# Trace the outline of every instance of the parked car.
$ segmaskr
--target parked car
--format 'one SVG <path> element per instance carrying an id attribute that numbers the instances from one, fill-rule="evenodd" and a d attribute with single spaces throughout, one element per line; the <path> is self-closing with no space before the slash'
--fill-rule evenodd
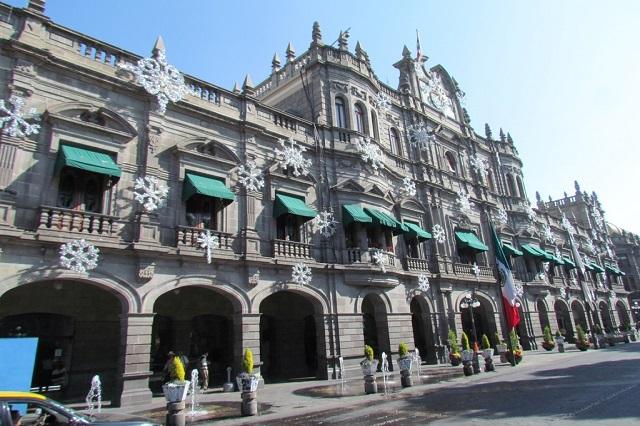
<path id="1" fill-rule="evenodd" d="M 16 392 L 0 391 L 0 425 L 7 426 L 17 425 L 24 426 L 58 426 L 91 424 L 91 425 L 142 426 L 160 426 L 159 424 L 146 418 L 121 415 L 115 414 L 101 414 L 97 416 L 90 416 L 76 411 L 63 405 L 56 401 L 39 394 L 27 392 Z"/>

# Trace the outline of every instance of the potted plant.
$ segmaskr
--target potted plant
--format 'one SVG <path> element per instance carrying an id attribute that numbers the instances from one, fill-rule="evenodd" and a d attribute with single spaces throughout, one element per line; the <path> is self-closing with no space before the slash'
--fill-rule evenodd
<path id="1" fill-rule="evenodd" d="M 590 345 L 585 332 L 579 324 L 576 327 L 577 338 L 576 345 L 577 348 L 582 351 L 586 351 L 589 347 Z"/>
<path id="2" fill-rule="evenodd" d="M 173 403 L 185 401 L 191 381 L 185 380 L 185 369 L 179 357 L 173 354 L 169 366 L 169 381 L 162 386 L 163 391 L 165 398 L 168 403 Z"/>
<path id="3" fill-rule="evenodd" d="M 257 404 L 256 395 L 259 379 L 257 375 L 253 374 L 253 365 L 254 367 L 252 351 L 249 349 L 245 349 L 242 364 L 242 373 L 238 376 L 238 381 L 240 385 L 241 395 L 242 400 L 241 407 L 241 414 L 244 416 L 252 416 L 257 414 Z"/>
<path id="4" fill-rule="evenodd" d="M 461 339 L 462 354 L 463 370 L 465 376 L 469 376 L 473 374 L 473 369 L 471 363 L 473 360 L 474 351 L 471 351 L 468 337 L 464 331 L 463 331 Z"/>
<path id="5" fill-rule="evenodd" d="M 397 361 L 400 370 L 401 376 L 401 381 L 402 387 L 412 387 L 412 382 L 411 371 L 413 360 L 408 354 L 408 347 L 406 343 L 403 342 L 399 344 L 398 351 L 398 355 L 399 357 Z"/>
<path id="6" fill-rule="evenodd" d="M 364 377 L 364 383 L 365 393 L 370 394 L 377 393 L 377 385 L 375 375 L 377 368 L 378 364 L 378 360 L 374 359 L 374 354 L 373 349 L 368 345 L 364 345 L 364 353 L 365 359 L 362 361 L 360 363 Z"/>
<path id="7" fill-rule="evenodd" d="M 507 360 L 512 363 L 518 364 L 522 361 L 523 355 L 522 347 L 520 346 L 518 336 L 514 328 L 510 330 L 509 336 L 512 350 L 507 350 L 506 355 Z"/>
<path id="8" fill-rule="evenodd" d="M 482 334 L 482 354 L 485 360 L 485 371 L 494 371 L 495 369 L 492 358 L 494 353 L 494 351 L 486 334 Z"/>
<path id="9" fill-rule="evenodd" d="M 545 325 L 543 333 L 544 333 L 543 337 L 543 341 L 542 345 L 544 349 L 548 351 L 552 351 L 554 349 L 555 345 L 555 344 L 552 337 L 551 330 L 549 325 Z"/>
<path id="10" fill-rule="evenodd" d="M 556 344 L 558 347 L 558 352 L 563 353 L 564 351 L 564 346 L 565 340 L 564 336 L 560 333 L 560 330 L 558 330 L 557 332 L 556 330 L 555 339 Z"/>
<path id="11" fill-rule="evenodd" d="M 456 366 L 460 365 L 461 361 L 460 348 L 457 341 L 457 336 L 454 330 L 450 330 L 448 336 L 448 341 L 450 348 L 449 358 L 452 366 Z"/>

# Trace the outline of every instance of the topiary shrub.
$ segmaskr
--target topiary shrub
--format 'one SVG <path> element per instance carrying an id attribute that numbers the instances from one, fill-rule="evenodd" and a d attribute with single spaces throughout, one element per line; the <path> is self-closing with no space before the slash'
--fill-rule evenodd
<path id="1" fill-rule="evenodd" d="M 178 382 L 185 382 L 185 370 L 183 365 L 181 361 L 178 356 L 174 356 L 171 363 L 169 373 L 171 381 Z"/>
<path id="2" fill-rule="evenodd" d="M 589 347 L 590 345 L 585 332 L 582 328 L 581 325 L 577 324 L 576 327 L 577 340 L 576 345 L 577 348 L 582 351 L 586 351 Z"/>
<path id="3" fill-rule="evenodd" d="M 470 350 L 470 346 L 468 337 L 464 331 L 463 330 L 461 341 L 461 345 L 463 350 Z"/>
<path id="4" fill-rule="evenodd" d="M 252 374 L 254 365 L 252 352 L 250 349 L 246 349 L 244 353 L 242 364 L 243 371 L 247 374 Z"/>
<path id="5" fill-rule="evenodd" d="M 545 350 L 550 351 L 555 347 L 555 343 L 553 341 L 551 330 L 549 325 L 548 325 L 544 327 L 543 345 L 542 343 L 542 345 Z"/>
<path id="6" fill-rule="evenodd" d="M 482 337 L 482 349 L 490 349 L 491 347 L 490 341 L 489 340 L 486 334 L 483 334 Z"/>
<path id="7" fill-rule="evenodd" d="M 371 346 L 367 345 L 365 345 L 364 348 L 364 355 L 367 360 L 372 361 L 374 357 L 374 352 Z"/>
<path id="8" fill-rule="evenodd" d="M 456 354 L 460 353 L 460 348 L 457 341 L 457 336 L 455 330 L 450 330 L 448 334 L 448 340 L 450 347 L 450 352 L 454 354 Z"/>
<path id="9" fill-rule="evenodd" d="M 408 354 L 408 346 L 406 343 L 402 342 L 399 344 L 398 351 L 399 357 L 403 358 L 407 356 Z"/>

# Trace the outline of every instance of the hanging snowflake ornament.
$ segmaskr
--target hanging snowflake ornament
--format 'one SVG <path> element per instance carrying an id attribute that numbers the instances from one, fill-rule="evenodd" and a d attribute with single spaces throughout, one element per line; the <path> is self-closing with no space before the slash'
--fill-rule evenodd
<path id="1" fill-rule="evenodd" d="M 429 290 L 430 286 L 429 280 L 427 275 L 425 274 L 420 274 L 418 277 L 418 289 L 423 292 L 427 292 Z"/>
<path id="2" fill-rule="evenodd" d="M 197 243 L 199 247 L 206 250 L 207 263 L 211 264 L 213 250 L 219 248 L 219 244 L 217 236 L 211 234 L 210 229 L 200 233 L 197 239 Z"/>
<path id="3" fill-rule="evenodd" d="M 444 229 L 441 225 L 437 224 L 435 224 L 432 229 L 432 233 L 433 237 L 438 243 L 443 244 L 446 242 L 446 234 Z"/>
<path id="4" fill-rule="evenodd" d="M 357 143 L 357 149 L 360 154 L 362 159 L 365 163 L 369 162 L 375 171 L 384 168 L 384 165 L 382 159 L 382 152 L 378 145 L 374 142 L 366 138 L 361 139 L 363 140 L 358 139 L 356 143 Z"/>
<path id="5" fill-rule="evenodd" d="M 373 263 L 378 266 L 380 266 L 383 273 L 386 273 L 386 265 L 387 257 L 385 253 L 384 253 L 380 250 L 375 250 L 372 255 Z"/>
<path id="6" fill-rule="evenodd" d="M 416 185 L 414 181 L 409 177 L 405 177 L 404 179 L 403 177 L 403 185 L 401 189 L 401 193 L 407 196 L 412 197 L 416 195 L 417 194 Z"/>
<path id="7" fill-rule="evenodd" d="M 428 149 L 429 145 L 436 142 L 436 137 L 434 132 L 430 130 L 425 126 L 421 124 L 410 125 L 407 129 L 409 138 L 410 144 L 420 150 L 424 150 Z"/>
<path id="8" fill-rule="evenodd" d="M 119 68 L 131 72 L 136 76 L 138 84 L 142 85 L 145 90 L 151 95 L 156 97 L 158 104 L 158 111 L 163 115 L 166 111 L 166 107 L 169 102 L 177 102 L 183 99 L 184 95 L 190 92 L 189 88 L 185 84 L 183 75 L 174 66 L 167 63 L 165 50 L 160 37 L 153 52 L 153 57 L 140 59 L 136 65 L 128 63 L 118 63 Z"/>
<path id="9" fill-rule="evenodd" d="M 504 225 L 503 226 L 508 224 L 508 215 L 506 210 L 502 207 L 501 207 L 497 210 L 496 219 L 500 225 Z"/>
<path id="10" fill-rule="evenodd" d="M 380 113 L 385 113 L 390 110 L 391 106 L 391 101 L 389 97 L 384 93 L 382 91 L 377 94 L 375 101 L 376 106 Z"/>
<path id="11" fill-rule="evenodd" d="M 598 230 L 603 230 L 604 220 L 598 208 L 594 206 L 592 214 L 595 224 Z"/>
<path id="12" fill-rule="evenodd" d="M 551 227 L 547 224 L 543 224 L 542 227 L 542 233 L 545 240 L 547 242 L 552 245 L 556 243 L 557 239 L 552 231 Z"/>
<path id="13" fill-rule="evenodd" d="M 576 231 L 575 230 L 575 229 L 571 224 L 567 217 L 566 217 L 563 212 L 562 219 L 562 225 L 569 234 L 574 235 Z"/>
<path id="14" fill-rule="evenodd" d="M 60 264 L 61 266 L 77 272 L 84 273 L 97 267 L 99 256 L 99 249 L 93 245 L 89 244 L 83 239 L 79 240 L 74 240 L 64 244 L 60 248 Z"/>
<path id="15" fill-rule="evenodd" d="M 134 189 L 134 197 L 139 203 L 143 204 L 145 211 L 149 212 L 153 212 L 163 206 L 166 200 L 168 194 L 169 188 L 160 183 L 159 179 L 154 176 L 145 176 L 136 178 Z"/>
<path id="16" fill-rule="evenodd" d="M 333 212 L 327 211 L 321 211 L 312 221 L 314 229 L 318 232 L 325 238 L 329 238 L 335 234 L 336 230 L 336 226 L 338 222 L 335 221 Z"/>
<path id="17" fill-rule="evenodd" d="M 564 299 L 564 297 L 565 299 L 567 294 L 566 291 L 564 287 L 560 287 L 562 288 L 559 288 L 559 293 L 560 297 Z"/>
<path id="18" fill-rule="evenodd" d="M 524 206 L 525 213 L 530 221 L 534 221 L 536 219 L 537 215 L 530 204 L 531 203 L 529 203 Z"/>
<path id="19" fill-rule="evenodd" d="M 13 137 L 21 137 L 28 136 L 32 134 L 38 134 L 40 127 L 38 124 L 31 124 L 26 121 L 27 119 L 31 120 L 37 118 L 37 112 L 35 108 L 31 108 L 27 113 L 23 112 L 24 104 L 25 102 L 23 98 L 16 95 L 12 95 L 9 100 L 12 106 L 12 109 L 7 108 L 4 100 L 0 100 L 0 112 L 1 112 L 7 115 L 0 117 L 0 128 L 3 134 Z"/>
<path id="20" fill-rule="evenodd" d="M 489 164 L 487 160 L 483 159 L 476 153 L 472 156 L 470 156 L 469 160 L 471 165 L 478 175 L 484 177 L 487 172 L 489 168 Z"/>
<path id="21" fill-rule="evenodd" d="M 461 213 L 465 214 L 467 215 L 471 213 L 471 202 L 469 199 L 469 195 L 463 190 L 461 190 L 458 195 L 457 200 L 456 198 L 456 203 Z"/>
<path id="22" fill-rule="evenodd" d="M 257 192 L 261 191 L 264 186 L 264 178 L 260 169 L 259 169 L 254 161 L 249 161 L 244 165 L 240 165 L 238 172 L 238 180 L 240 184 L 244 186 L 247 191 L 252 192 Z"/>
<path id="23" fill-rule="evenodd" d="M 471 272 L 473 273 L 477 280 L 479 278 L 480 274 L 480 270 L 477 264 L 475 263 L 474 263 L 471 268 Z"/>
<path id="24" fill-rule="evenodd" d="M 310 168 L 312 164 L 311 160 L 305 159 L 303 154 L 307 151 L 304 146 L 298 146 L 297 142 L 290 138 L 288 139 L 289 146 L 287 146 L 286 141 L 282 139 L 278 141 L 283 150 L 275 149 L 275 153 L 278 158 L 279 164 L 283 171 L 286 171 L 290 167 L 293 171 L 293 175 L 297 177 L 301 175 L 308 175 L 310 172 Z"/>
<path id="25" fill-rule="evenodd" d="M 584 245 L 584 249 L 592 254 L 597 254 L 597 251 L 595 246 L 593 242 L 590 238 L 587 238 Z"/>
<path id="26" fill-rule="evenodd" d="M 312 273 L 311 268 L 304 263 L 300 262 L 293 265 L 292 270 L 292 275 L 291 280 L 295 283 L 302 286 L 310 284 L 312 277 Z"/>
<path id="27" fill-rule="evenodd" d="M 586 265 L 590 265 L 591 263 L 590 258 L 589 260 L 588 256 L 584 255 L 583 259 L 583 263 L 585 266 L 586 268 Z"/>
<path id="28" fill-rule="evenodd" d="M 515 285 L 515 290 L 516 296 L 520 298 L 522 297 L 524 293 L 524 289 L 522 284 L 518 282 L 516 282 Z"/>

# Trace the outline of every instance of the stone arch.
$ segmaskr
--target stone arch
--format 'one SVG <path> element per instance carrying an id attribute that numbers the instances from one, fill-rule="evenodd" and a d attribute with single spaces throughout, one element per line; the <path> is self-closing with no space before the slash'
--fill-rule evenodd
<path id="1" fill-rule="evenodd" d="M 545 326 L 550 325 L 548 314 L 549 308 L 544 298 L 537 298 L 535 302 L 536 304 L 536 310 L 538 314 L 539 321 L 540 327 L 540 332 L 543 333 Z"/>
<path id="2" fill-rule="evenodd" d="M 366 296 L 370 294 L 374 294 L 378 296 L 383 303 L 387 313 L 393 313 L 393 307 L 392 303 L 390 299 L 384 290 L 378 289 L 362 289 L 354 299 L 354 313 L 362 313 L 362 302 Z"/>
<path id="3" fill-rule="evenodd" d="M 130 140 L 137 135 L 137 129 L 128 120 L 117 112 L 107 108 L 97 106 L 87 102 L 66 102 L 49 107 L 45 113 L 45 120 L 61 118 L 71 119 L 78 124 L 90 123 L 97 124 L 95 120 L 87 119 L 92 117 L 104 120 L 104 123 L 100 123 L 101 126 L 114 130 L 123 134 L 124 140 Z"/>
<path id="4" fill-rule="evenodd" d="M 563 329 L 565 330 L 565 336 L 570 343 L 574 340 L 574 335 L 573 324 L 572 324 L 569 305 L 565 301 L 561 299 L 557 299 L 554 303 L 554 310 L 556 315 L 556 319 L 558 330 Z"/>
<path id="5" fill-rule="evenodd" d="M 9 290 L 21 286 L 44 281 L 66 280 L 86 283 L 103 289 L 115 295 L 122 304 L 123 314 L 130 313 L 137 313 L 141 312 L 141 299 L 136 289 L 131 286 L 127 282 L 116 277 L 98 270 L 94 270 L 84 274 L 57 267 L 53 268 L 48 267 L 36 270 L 29 270 L 4 278 L 0 283 L 0 297 Z"/>
<path id="6" fill-rule="evenodd" d="M 437 363 L 437 352 L 435 334 L 435 329 L 433 321 L 434 313 L 430 300 L 420 293 L 415 293 L 410 299 L 410 307 L 412 323 L 413 339 L 415 348 L 419 349 L 421 358 L 428 363 Z"/>
<path id="7" fill-rule="evenodd" d="M 258 313 L 260 305 L 265 299 L 273 294 L 284 291 L 292 292 L 303 296 L 313 304 L 317 314 L 325 314 L 329 312 L 329 302 L 325 295 L 316 288 L 289 283 L 279 283 L 277 286 L 267 287 L 256 293 L 251 300 L 251 313 Z"/>
<path id="8" fill-rule="evenodd" d="M 480 302 L 488 304 L 492 311 L 492 313 L 498 312 L 498 306 L 495 301 L 493 297 L 492 297 L 486 292 L 482 290 L 476 290 L 474 295 L 479 296 Z M 454 309 L 456 313 L 461 313 L 460 305 L 462 300 L 468 292 L 463 292 L 458 295 L 455 301 Z"/>
<path id="9" fill-rule="evenodd" d="M 579 300 L 574 298 L 570 303 L 573 319 L 575 325 L 580 325 L 584 331 L 588 330 L 588 324 L 585 309 L 583 303 Z"/>
<path id="10" fill-rule="evenodd" d="M 244 291 L 232 284 L 219 282 L 214 277 L 203 275 L 186 275 L 178 278 L 169 280 L 156 286 L 142 297 L 142 312 L 147 313 L 153 312 L 153 308 L 155 303 L 159 297 L 168 292 L 176 289 L 196 286 L 206 288 L 227 297 L 232 304 L 236 313 L 241 313 L 243 314 L 251 312 L 252 303 L 249 299 Z"/>
<path id="11" fill-rule="evenodd" d="M 620 323 L 620 325 L 624 326 L 625 325 L 631 325 L 631 318 L 630 318 L 628 310 L 624 303 L 620 300 L 619 299 L 616 303 L 616 309 Z"/>
<path id="12" fill-rule="evenodd" d="M 497 330 L 496 319 L 497 307 L 494 300 L 485 291 L 476 291 L 474 295 L 480 303 L 480 306 L 473 308 L 469 307 L 464 309 L 461 307 L 462 301 L 468 292 L 461 293 L 456 299 L 455 310 L 460 322 L 461 329 L 467 333 L 470 343 L 474 342 L 473 330 L 475 326 L 476 338 L 479 344 L 484 333 L 491 341 Z"/>
<path id="13" fill-rule="evenodd" d="M 199 136 L 185 139 L 177 143 L 177 148 L 191 151 L 195 151 L 206 156 L 213 157 L 231 162 L 231 164 L 241 164 L 243 163 L 236 153 L 230 149 L 223 143 L 213 138 L 204 136 Z"/>

